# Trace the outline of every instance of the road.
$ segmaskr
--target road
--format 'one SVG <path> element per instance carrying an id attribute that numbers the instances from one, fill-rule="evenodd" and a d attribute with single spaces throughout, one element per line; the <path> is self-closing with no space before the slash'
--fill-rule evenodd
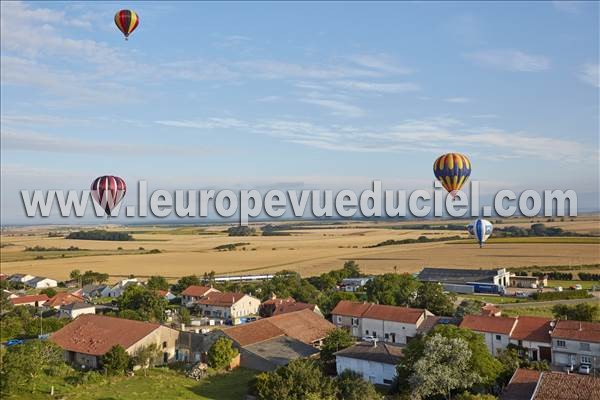
<path id="1" fill-rule="evenodd" d="M 532 301 L 516 303 L 511 303 L 497 304 L 495 305 L 504 309 L 513 308 L 525 308 L 538 307 L 553 306 L 559 304 L 567 304 L 565 305 L 584 303 L 593 303 L 600 304 L 600 300 L 597 296 L 592 298 L 576 299 L 563 300 L 543 301 Z"/>

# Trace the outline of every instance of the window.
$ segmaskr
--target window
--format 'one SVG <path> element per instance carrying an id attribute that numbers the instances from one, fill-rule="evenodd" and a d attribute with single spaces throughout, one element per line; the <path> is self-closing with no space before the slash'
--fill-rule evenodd
<path id="1" fill-rule="evenodd" d="M 388 384 L 389 385 L 393 383 L 393 381 L 389 379 L 383 379 L 384 384 Z"/>
<path id="2" fill-rule="evenodd" d="M 366 330 L 365 333 L 368 337 L 369 334 L 369 330 Z"/>
<path id="3" fill-rule="evenodd" d="M 559 347 L 564 347 L 562 348 L 566 347 L 566 344 L 564 340 L 557 340 L 556 342 L 556 346 Z"/>
<path id="4" fill-rule="evenodd" d="M 358 318 L 352 318 L 352 324 L 353 326 L 357 326 L 359 325 L 359 321 Z"/>
<path id="5" fill-rule="evenodd" d="M 592 358 L 591 356 L 581 355 L 580 359 L 582 364 L 591 364 L 592 362 Z"/>
<path id="6" fill-rule="evenodd" d="M 167 346 L 167 342 L 165 340 L 162 345 L 162 347 L 164 350 Z"/>
<path id="7" fill-rule="evenodd" d="M 373 331 L 373 337 L 377 338 L 375 337 L 377 337 L 377 332 L 375 331 Z"/>
<path id="8" fill-rule="evenodd" d="M 386 332 L 384 336 L 386 341 L 389 339 L 389 334 L 387 333 Z"/>
<path id="9" fill-rule="evenodd" d="M 590 351 L 590 344 L 588 343 L 581 342 L 580 345 L 580 350 L 589 351 Z"/>
<path id="10" fill-rule="evenodd" d="M 340 323 L 341 325 L 342 321 L 342 317 L 341 316 L 337 316 L 337 323 Z"/>
<path id="11" fill-rule="evenodd" d="M 501 341 L 501 335 L 496 335 L 496 339 L 497 341 Z"/>

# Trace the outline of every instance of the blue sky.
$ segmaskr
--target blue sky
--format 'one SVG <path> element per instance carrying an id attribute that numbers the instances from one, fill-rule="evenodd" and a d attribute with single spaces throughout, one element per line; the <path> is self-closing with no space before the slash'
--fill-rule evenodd
<path id="1" fill-rule="evenodd" d="M 19 189 L 85 189 L 96 175 L 116 174 L 131 182 L 144 178 L 155 188 L 213 188 L 289 186 L 300 187 L 364 187 L 371 179 L 381 179 L 391 188 L 432 187 L 432 162 L 441 153 L 458 150 L 472 157 L 473 178 L 482 182 L 482 190 L 576 188 L 585 208 L 599 208 L 599 3 L 530 2 L 298 3 L 127 3 L 3 3 L 2 8 L 1 124 L 2 132 L 2 222 L 23 221 Z M 121 7 L 136 10 L 141 24 L 126 42 L 113 24 L 113 14 Z"/>

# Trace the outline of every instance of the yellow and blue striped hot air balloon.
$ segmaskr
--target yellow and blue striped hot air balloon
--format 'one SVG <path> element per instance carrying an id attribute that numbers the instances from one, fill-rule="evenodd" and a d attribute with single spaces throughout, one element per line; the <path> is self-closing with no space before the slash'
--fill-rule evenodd
<path id="1" fill-rule="evenodd" d="M 471 164 L 469 159 L 467 156 L 457 153 L 449 153 L 438 157 L 434 163 L 433 169 L 435 177 L 450 194 L 453 199 L 469 178 L 471 171 Z"/>

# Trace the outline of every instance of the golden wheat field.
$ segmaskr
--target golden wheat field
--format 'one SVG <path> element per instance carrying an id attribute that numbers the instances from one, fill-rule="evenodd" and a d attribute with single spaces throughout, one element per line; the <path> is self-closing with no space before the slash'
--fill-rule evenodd
<path id="1" fill-rule="evenodd" d="M 47 237 L 50 231 L 66 232 L 85 228 L 47 227 L 22 227 L 2 230 L 1 269 L 3 274 L 24 273 L 48 276 L 57 279 L 66 279 L 72 269 L 106 272 L 115 277 L 133 274 L 138 276 L 161 275 L 174 278 L 192 274 L 200 275 L 213 269 L 218 275 L 270 273 L 285 269 L 297 271 L 305 276 L 315 275 L 339 267 L 347 260 L 356 260 L 364 273 L 415 272 L 426 266 L 470 268 L 596 264 L 600 264 L 600 238 L 517 238 L 513 240 L 491 240 L 481 250 L 473 240 L 392 245 L 372 248 L 367 247 L 388 240 L 399 240 L 424 236 L 435 238 L 459 235 L 468 240 L 468 235 L 463 231 L 418 229 L 393 229 L 406 225 L 420 224 L 463 223 L 467 221 L 414 221 L 410 222 L 380 222 L 306 223 L 298 224 L 286 231 L 289 236 L 264 236 L 230 237 L 226 234 L 227 225 L 200 226 L 114 226 L 101 228 L 130 232 L 135 241 L 110 241 L 68 240 L 62 237 Z M 600 216 L 595 215 L 560 221 L 534 220 L 570 231 L 597 235 L 600 231 Z M 81 250 L 69 252 L 60 251 L 43 253 L 44 259 L 34 259 L 24 248 L 35 246 L 62 249 L 74 246 Z M 511 219 L 495 226 L 517 225 L 527 227 L 533 222 L 528 219 Z M 243 242 L 232 251 L 217 251 L 216 246 Z M 160 254 L 146 254 L 151 249 L 160 249 Z"/>

